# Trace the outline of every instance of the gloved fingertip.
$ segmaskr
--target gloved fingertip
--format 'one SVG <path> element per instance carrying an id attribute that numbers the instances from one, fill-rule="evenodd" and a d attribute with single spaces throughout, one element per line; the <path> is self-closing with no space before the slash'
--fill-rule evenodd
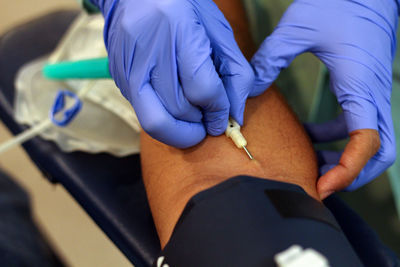
<path id="1" fill-rule="evenodd" d="M 241 126 L 243 126 L 244 116 L 244 112 L 245 106 L 243 103 L 243 105 L 236 109 L 231 112 L 231 117 Z"/>
<path id="2" fill-rule="evenodd" d="M 228 123 L 228 116 L 221 117 L 217 120 L 207 122 L 207 121 L 204 122 L 207 133 L 212 136 L 218 136 L 224 133 L 226 130 Z"/>
<path id="3" fill-rule="evenodd" d="M 243 115 L 241 116 L 236 116 L 235 120 L 236 120 L 237 123 L 241 126 L 243 126 Z"/>
<path id="4" fill-rule="evenodd" d="M 192 123 L 188 124 L 186 123 L 179 123 L 182 125 L 186 125 L 190 127 L 176 129 L 181 132 L 178 134 L 171 131 L 169 135 L 159 136 L 155 136 L 154 138 L 162 142 L 174 147 L 181 149 L 186 149 L 195 146 L 201 142 L 205 139 L 207 134 L 204 126 L 200 123 Z"/>
<path id="5" fill-rule="evenodd" d="M 213 125 L 207 124 L 206 125 L 207 133 L 212 136 L 217 136 L 222 135 L 225 131 L 227 126 L 224 124 L 225 126 L 220 125 L 216 125 L 212 124 Z"/>
<path id="6" fill-rule="evenodd" d="M 259 83 L 255 83 L 253 88 L 250 92 L 249 95 L 249 97 L 255 97 L 260 95 L 266 91 L 270 86 L 273 83 L 271 82 L 257 82 Z"/>

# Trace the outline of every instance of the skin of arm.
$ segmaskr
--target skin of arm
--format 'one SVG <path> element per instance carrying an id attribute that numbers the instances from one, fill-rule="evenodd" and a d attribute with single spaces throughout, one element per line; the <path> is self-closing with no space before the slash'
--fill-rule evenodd
<path id="1" fill-rule="evenodd" d="M 247 175 L 290 183 L 299 185 L 311 196 L 319 200 L 316 185 L 318 173 L 317 159 L 310 140 L 300 123 L 282 96 L 274 86 L 260 96 L 247 101 L 242 132 L 248 142 L 248 148 L 256 159 L 251 162 L 243 150 L 237 148 L 230 139 L 224 135 L 217 137 L 208 136 L 205 140 L 195 147 L 183 150 L 170 147 L 155 140 L 145 133 L 141 133 L 141 158 L 143 179 L 153 217 L 162 247 L 166 245 L 172 233 L 174 227 L 187 202 L 193 195 L 235 176 L 240 175 Z M 236 40 L 246 56 L 250 57 L 255 50 L 248 30 L 248 26 L 242 5 L 239 0 L 217 0 L 215 2 L 231 24 L 234 31 Z"/>

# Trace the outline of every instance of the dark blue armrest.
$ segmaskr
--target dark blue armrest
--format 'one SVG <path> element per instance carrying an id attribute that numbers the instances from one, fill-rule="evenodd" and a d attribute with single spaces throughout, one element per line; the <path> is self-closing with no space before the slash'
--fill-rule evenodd
<path id="1" fill-rule="evenodd" d="M 117 158 L 107 154 L 90 154 L 78 152 L 72 153 L 63 153 L 53 142 L 49 142 L 37 137 L 23 145 L 30 157 L 50 181 L 62 184 L 87 212 L 93 219 L 135 266 L 150 266 L 160 249 L 158 239 L 147 201 L 143 184 L 141 178 L 140 159 L 138 155 L 121 158 Z M 14 80 L 17 72 L 23 64 L 49 53 L 53 50 L 63 34 L 77 14 L 77 11 L 59 11 L 15 28 L 0 38 L 0 118 L 13 133 L 17 134 L 24 130 L 24 126 L 20 125 L 13 119 L 14 87 Z"/>

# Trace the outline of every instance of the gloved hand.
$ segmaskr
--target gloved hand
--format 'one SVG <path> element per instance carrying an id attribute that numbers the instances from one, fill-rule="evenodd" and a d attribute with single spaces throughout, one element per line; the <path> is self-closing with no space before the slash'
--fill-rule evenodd
<path id="1" fill-rule="evenodd" d="M 322 199 L 335 191 L 345 189 L 354 190 L 375 178 L 391 165 L 395 159 L 395 140 L 391 114 L 392 64 L 396 47 L 396 34 L 398 18 L 398 7 L 395 0 L 295 0 L 289 7 L 271 36 L 266 39 L 252 60 L 256 75 L 256 85 L 250 96 L 260 95 L 277 77 L 282 69 L 288 66 L 297 55 L 306 52 L 311 52 L 325 64 L 330 72 L 330 86 L 343 110 L 343 117 L 323 125 L 308 125 L 308 129 L 316 141 L 328 141 L 350 135 L 350 140 L 342 154 L 327 151 L 320 154 L 324 161 L 320 170 L 322 175 L 318 182 L 318 191 Z"/>
<path id="2" fill-rule="evenodd" d="M 231 27 L 215 4 L 210 0 L 92 0 L 102 11 L 105 18 L 104 38 L 109 55 L 110 72 L 121 92 L 133 106 L 143 129 L 154 138 L 164 143 L 180 148 L 187 148 L 200 142 L 208 132 L 211 135 L 220 135 L 226 130 L 229 114 L 242 124 L 245 102 L 254 82 L 254 72 L 236 44 Z"/>

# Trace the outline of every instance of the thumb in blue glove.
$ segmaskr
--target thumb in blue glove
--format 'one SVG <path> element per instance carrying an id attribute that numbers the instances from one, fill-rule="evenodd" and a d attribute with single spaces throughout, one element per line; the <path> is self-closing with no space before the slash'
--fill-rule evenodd
<path id="1" fill-rule="evenodd" d="M 317 151 L 321 177 L 318 182 L 318 191 L 322 192 L 321 197 L 325 198 L 334 192 L 345 188 L 346 192 L 354 190 L 378 176 L 394 162 L 389 156 L 386 161 L 382 161 L 386 156 L 380 154 L 382 150 L 379 150 L 380 144 L 380 138 L 376 130 L 365 129 L 367 130 L 357 130 L 350 133 L 350 140 L 344 151 Z M 316 124 L 308 123 L 304 125 L 311 138 L 314 143 L 321 143 L 334 141 L 343 139 L 348 137 L 346 124 L 344 115 L 342 114 L 337 119 L 321 124 Z M 382 146 L 390 147 L 394 144 L 382 144 Z M 340 179 L 335 178 L 340 176 Z"/>
<path id="2" fill-rule="evenodd" d="M 321 142 L 329 136 L 333 139 L 341 137 L 346 133 L 350 134 L 350 140 L 341 156 L 332 156 L 331 152 L 326 152 L 328 162 L 321 167 L 322 176 L 318 182 L 318 192 L 323 199 L 333 192 L 344 189 L 353 190 L 367 183 L 376 177 L 392 164 L 395 158 L 395 142 L 390 103 L 392 80 L 392 63 L 395 52 L 398 9 L 395 0 L 372 1 L 362 0 L 347 1 L 329 0 L 295 0 L 285 13 L 273 34 L 266 39 L 252 60 L 256 75 L 256 87 L 249 95 L 254 96 L 262 93 L 276 78 L 281 70 L 289 65 L 296 56 L 305 52 L 310 52 L 317 56 L 329 69 L 331 76 L 331 88 L 343 110 L 343 119 L 318 126 L 309 127 L 316 140 Z"/>
<path id="3" fill-rule="evenodd" d="M 121 92 L 132 104 L 142 127 L 150 136 L 164 143 L 180 148 L 187 148 L 200 142 L 206 134 L 219 135 L 224 132 L 230 115 L 242 124 L 245 101 L 252 87 L 254 79 L 254 72 L 236 44 L 231 27 L 217 7 L 211 0 L 172 0 L 168 1 L 150 0 L 133 1 L 127 0 L 92 0 L 103 12 L 105 19 L 104 37 L 110 60 L 110 72 Z"/>

